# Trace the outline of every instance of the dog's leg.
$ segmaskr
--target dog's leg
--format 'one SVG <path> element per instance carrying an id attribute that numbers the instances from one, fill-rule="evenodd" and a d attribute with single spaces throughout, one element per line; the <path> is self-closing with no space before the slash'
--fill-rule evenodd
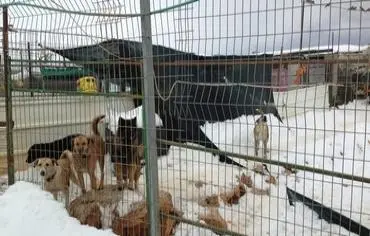
<path id="1" fill-rule="evenodd" d="M 123 164 L 122 167 L 122 173 L 123 185 L 124 187 L 128 187 L 129 183 L 129 170 L 130 172 L 129 167 L 131 167 L 127 164 Z"/>
<path id="2" fill-rule="evenodd" d="M 264 151 L 264 158 L 267 158 L 267 140 L 265 140 L 263 141 Z"/>
<path id="3" fill-rule="evenodd" d="M 96 162 L 100 162 L 101 161 L 97 159 L 92 156 L 88 159 L 87 167 L 87 171 L 90 178 L 91 189 L 96 190 L 97 190 L 97 179 L 95 174 L 96 166 Z"/>
<path id="4" fill-rule="evenodd" d="M 91 185 L 91 189 L 96 190 L 97 190 L 97 179 L 95 175 L 95 170 L 93 169 L 88 169 L 88 173 L 90 178 Z"/>
<path id="5" fill-rule="evenodd" d="M 141 163 L 139 163 L 136 165 L 135 172 L 135 189 L 138 189 L 138 182 L 141 175 Z"/>
<path id="6" fill-rule="evenodd" d="M 81 171 L 79 171 L 78 174 L 78 179 L 80 184 L 81 190 L 83 194 L 86 193 L 86 189 L 83 176 L 83 172 Z"/>
<path id="7" fill-rule="evenodd" d="M 52 192 L 54 199 L 55 200 L 57 200 L 58 193 L 56 192 Z"/>
<path id="8" fill-rule="evenodd" d="M 70 162 L 70 168 L 72 173 L 70 173 L 70 181 L 71 179 L 73 183 L 74 182 L 77 185 L 81 187 L 82 185 L 82 183 L 80 183 L 78 172 L 76 170 L 73 159 L 70 159 L 69 164 Z"/>
<path id="9" fill-rule="evenodd" d="M 68 208 L 69 204 L 69 189 L 67 189 L 64 191 L 65 201 L 65 207 Z"/>
<path id="10" fill-rule="evenodd" d="M 104 158 L 104 154 L 103 152 L 100 156 L 99 160 L 100 172 L 101 170 L 100 183 L 98 189 L 100 190 L 104 188 L 104 175 L 105 177 L 104 170 L 105 161 Z"/>
<path id="11" fill-rule="evenodd" d="M 135 176 L 136 168 L 136 164 L 128 164 L 131 166 L 128 166 L 128 178 L 129 180 L 128 187 L 130 190 L 134 190 L 135 188 Z"/>
<path id="12" fill-rule="evenodd" d="M 254 144 L 255 152 L 255 157 L 259 156 L 258 155 L 259 143 L 259 141 L 260 140 L 256 139 L 254 141 L 255 146 Z"/>
<path id="13" fill-rule="evenodd" d="M 114 166 L 115 164 L 116 179 L 118 190 L 122 190 L 123 189 L 122 176 L 122 165 L 119 163 L 115 163 Z"/>

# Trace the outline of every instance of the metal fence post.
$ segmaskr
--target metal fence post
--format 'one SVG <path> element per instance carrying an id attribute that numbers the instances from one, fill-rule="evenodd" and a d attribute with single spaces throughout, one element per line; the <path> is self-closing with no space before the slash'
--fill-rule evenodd
<path id="1" fill-rule="evenodd" d="M 152 48 L 152 39 L 150 7 L 150 0 L 140 0 L 141 23 L 142 37 L 143 63 L 143 74 L 144 78 L 143 89 L 144 93 L 143 114 L 143 120 L 145 131 L 144 142 L 146 147 L 145 151 L 146 167 L 146 180 L 147 198 L 150 226 L 150 235 L 154 236 L 156 235 L 160 235 L 160 224 L 158 182 L 158 170 L 156 144 L 155 110 L 154 93 L 154 74 Z"/>
<path id="2" fill-rule="evenodd" d="M 12 185 L 15 181 L 14 174 L 15 170 L 14 163 L 13 136 L 13 129 L 12 106 L 12 97 L 10 67 L 9 53 L 8 34 L 9 27 L 8 20 L 8 8 L 3 6 L 3 45 L 4 67 L 4 80 L 5 94 L 6 116 L 6 120 L 7 152 L 8 177 L 8 185 Z"/>

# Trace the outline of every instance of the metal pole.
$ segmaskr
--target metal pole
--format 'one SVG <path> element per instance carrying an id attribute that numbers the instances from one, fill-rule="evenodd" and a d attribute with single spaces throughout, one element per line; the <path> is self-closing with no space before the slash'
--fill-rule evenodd
<path id="1" fill-rule="evenodd" d="M 7 154 L 8 176 L 8 185 L 12 185 L 15 181 L 14 174 L 15 170 L 14 165 L 14 161 L 13 138 L 13 130 L 12 107 L 12 100 L 11 85 L 10 66 L 9 55 L 8 32 L 8 8 L 3 6 L 3 44 L 4 66 L 4 81 L 5 93 L 6 115 L 6 125 L 7 147 Z"/>
<path id="2" fill-rule="evenodd" d="M 29 78 L 29 84 L 31 89 L 34 89 L 35 88 L 33 82 L 34 82 L 32 76 L 32 70 L 31 53 L 30 42 L 27 43 L 28 58 L 29 64 L 28 62 Z M 31 93 L 31 97 L 35 96 L 34 95 L 32 91 Z M 37 89 L 37 86 L 36 87 Z"/>
<path id="3" fill-rule="evenodd" d="M 154 88 L 154 74 L 152 48 L 152 39 L 150 7 L 150 0 L 140 0 L 141 23 L 142 37 L 143 63 L 143 74 L 144 78 L 143 89 L 144 93 L 143 116 L 143 120 L 145 132 L 144 141 L 145 146 L 146 170 L 146 185 L 149 217 L 150 227 L 150 236 L 160 235 L 160 222 L 159 207 L 158 176 L 157 149 L 156 138 L 155 115 Z"/>
<path id="4" fill-rule="evenodd" d="M 305 4 L 305 0 L 302 0 L 301 13 L 301 23 L 300 38 L 300 47 L 299 49 L 301 53 L 303 41 L 303 37 L 304 21 L 304 12 Z"/>
<path id="5" fill-rule="evenodd" d="M 21 66 L 20 64 L 21 68 L 21 79 L 24 86 L 24 73 L 23 68 L 24 70 L 23 63 L 23 55 L 22 57 L 23 52 L 22 54 L 23 51 L 21 49 L 20 54 L 20 62 Z"/>

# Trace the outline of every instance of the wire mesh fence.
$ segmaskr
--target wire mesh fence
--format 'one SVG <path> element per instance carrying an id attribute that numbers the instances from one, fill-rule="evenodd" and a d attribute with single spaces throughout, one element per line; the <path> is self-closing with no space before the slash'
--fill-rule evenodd
<path id="1" fill-rule="evenodd" d="M 369 79 L 370 2 L 336 0 L 328 1 L 227 1 L 215 0 L 163 1 L 129 0 L 53 1 L 33 0 L 29 1 L 0 1 L 3 12 L 1 72 L 0 165 L 0 176 L 8 174 L 8 184 L 21 181 L 31 182 L 52 193 L 57 189 L 59 202 L 65 200 L 69 215 L 88 225 L 101 229 L 110 229 L 118 235 L 369 235 L 369 210 L 365 202 L 370 193 L 370 176 L 366 173 L 370 141 L 368 129 L 368 113 Z"/>

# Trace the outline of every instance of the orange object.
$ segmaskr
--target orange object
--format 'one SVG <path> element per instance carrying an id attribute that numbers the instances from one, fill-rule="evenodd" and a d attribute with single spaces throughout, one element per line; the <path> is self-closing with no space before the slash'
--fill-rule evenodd
<path id="1" fill-rule="evenodd" d="M 302 64 L 300 64 L 296 72 L 296 78 L 293 82 L 293 83 L 299 85 L 297 84 L 301 84 L 302 77 L 303 77 L 306 71 L 306 66 Z"/>

